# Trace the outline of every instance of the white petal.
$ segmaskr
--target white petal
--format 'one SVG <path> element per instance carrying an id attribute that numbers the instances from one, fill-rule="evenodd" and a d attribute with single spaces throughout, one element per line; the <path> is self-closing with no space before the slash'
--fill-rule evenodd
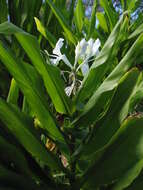
<path id="1" fill-rule="evenodd" d="M 69 86 L 65 88 L 65 93 L 68 95 L 66 96 L 70 96 L 72 92 L 73 88 L 72 86 Z"/>
<path id="2" fill-rule="evenodd" d="M 59 58 L 60 57 L 58 57 L 54 59 L 50 59 L 51 64 L 56 65 L 58 65 L 59 61 L 60 61 Z"/>
<path id="3" fill-rule="evenodd" d="M 101 45 L 101 43 L 99 39 L 98 39 L 94 42 L 92 52 L 92 56 L 94 56 L 98 54 L 99 52 L 99 48 Z"/>
<path id="4" fill-rule="evenodd" d="M 84 59 L 85 58 L 85 54 L 86 50 L 88 44 L 86 40 L 84 38 L 79 42 L 78 43 L 75 50 L 75 59 L 76 61 L 74 62 L 77 62 L 79 58 Z"/>
<path id="5" fill-rule="evenodd" d="M 76 63 L 78 59 L 80 54 L 80 44 L 79 41 L 75 49 L 75 57 Z"/>
<path id="6" fill-rule="evenodd" d="M 88 42 L 83 38 L 80 42 L 80 56 L 84 55 L 86 51 L 87 45 L 88 47 Z"/>
<path id="7" fill-rule="evenodd" d="M 59 56 L 61 56 L 61 51 L 60 50 L 62 47 L 64 43 L 64 39 L 62 38 L 60 38 L 56 44 L 55 48 L 53 50 L 53 54 L 55 54 Z"/>
<path id="8" fill-rule="evenodd" d="M 94 43 L 94 41 L 91 37 L 89 41 L 88 39 L 88 43 L 87 41 L 88 45 L 86 51 L 86 57 L 89 57 L 89 59 L 92 55 L 92 51 Z"/>
<path id="9" fill-rule="evenodd" d="M 86 46 L 87 42 L 84 37 L 79 43 L 80 45 L 80 47 L 82 47 Z"/>
<path id="10" fill-rule="evenodd" d="M 94 41 L 91 37 L 88 41 L 88 46 L 92 47 L 94 43 Z"/>
<path id="11" fill-rule="evenodd" d="M 89 67 L 88 63 L 84 63 L 81 68 L 81 70 L 84 77 L 89 71 Z"/>

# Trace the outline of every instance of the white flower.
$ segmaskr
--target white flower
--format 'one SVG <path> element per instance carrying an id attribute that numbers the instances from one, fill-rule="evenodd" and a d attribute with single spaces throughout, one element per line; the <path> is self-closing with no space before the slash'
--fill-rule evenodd
<path id="1" fill-rule="evenodd" d="M 60 38 L 56 44 L 55 48 L 53 50 L 53 54 L 60 56 L 62 56 L 60 49 L 61 49 L 64 43 L 64 39 L 62 38 Z"/>
<path id="2" fill-rule="evenodd" d="M 92 52 L 94 51 L 92 51 L 94 43 L 94 40 L 92 38 L 88 40 L 87 45 L 88 43 L 86 50 L 85 55 L 86 53 L 86 57 L 91 57 L 92 56 Z"/>
<path id="3" fill-rule="evenodd" d="M 78 43 L 75 50 L 75 61 L 78 61 L 78 59 L 82 59 L 89 58 L 93 56 L 97 55 L 98 51 L 99 53 L 99 48 L 101 44 L 99 39 L 98 39 L 94 41 L 91 37 L 87 42 L 84 38 L 79 42 Z"/>
<path id="4" fill-rule="evenodd" d="M 64 43 L 64 39 L 62 38 L 60 38 L 56 44 L 55 48 L 53 50 L 53 55 L 49 56 L 52 57 L 50 60 L 52 64 L 57 65 L 58 65 L 61 60 L 68 66 L 72 69 L 72 65 L 71 64 L 67 58 L 66 55 L 61 53 L 61 49 Z"/>
<path id="5" fill-rule="evenodd" d="M 91 57 L 96 56 L 97 56 L 99 52 L 99 48 L 101 44 L 99 39 L 95 40 L 95 41 L 91 38 L 87 41 L 84 39 L 83 39 L 79 42 L 78 43 L 75 50 L 75 62 L 74 66 L 75 68 L 77 63 L 79 59 L 84 61 L 78 66 L 77 71 L 81 68 L 83 76 L 84 75 L 85 76 L 89 70 L 89 67 L 88 62 Z"/>
<path id="6" fill-rule="evenodd" d="M 75 65 L 77 63 L 78 59 L 82 59 L 80 58 L 84 59 L 85 57 L 85 52 L 87 48 L 88 45 L 86 40 L 84 38 L 79 42 L 78 43 L 75 50 Z"/>
<path id="7" fill-rule="evenodd" d="M 87 46 L 85 53 L 85 57 L 88 58 L 92 57 L 93 56 L 97 56 L 99 52 L 99 48 L 101 44 L 99 39 L 98 39 L 94 41 L 91 37 L 87 42 L 88 45 Z"/>
<path id="8" fill-rule="evenodd" d="M 89 70 L 89 66 L 87 62 L 86 62 L 82 65 L 81 70 L 84 77 L 88 72 Z"/>
<path id="9" fill-rule="evenodd" d="M 73 82 L 71 86 L 67 86 L 65 89 L 65 94 L 66 92 L 67 96 L 71 96 L 72 92 L 74 88 L 75 83 Z"/>
<path id="10" fill-rule="evenodd" d="M 99 52 L 99 48 L 101 45 L 101 43 L 99 39 L 98 39 L 94 42 L 92 50 L 92 56 L 97 56 Z"/>

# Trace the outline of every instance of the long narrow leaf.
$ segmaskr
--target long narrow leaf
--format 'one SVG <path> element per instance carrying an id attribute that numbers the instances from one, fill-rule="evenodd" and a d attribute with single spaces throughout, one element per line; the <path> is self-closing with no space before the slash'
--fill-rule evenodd
<path id="1" fill-rule="evenodd" d="M 37 118 L 39 119 L 43 127 L 44 128 L 48 131 L 49 135 L 53 140 L 57 142 L 61 148 L 65 147 L 67 150 L 67 146 L 65 141 L 62 135 L 57 127 L 52 115 L 49 111 L 47 102 L 44 91 L 43 86 L 41 79 L 35 69 L 31 66 L 22 62 L 14 57 L 13 54 L 0 43 L 0 58 L 8 69 L 16 81 L 23 93 L 26 97 L 29 104 Z"/>
<path id="2" fill-rule="evenodd" d="M 104 0 L 100 0 L 100 5 L 103 7 L 106 14 L 108 18 L 110 24 L 110 28 L 111 32 L 118 19 L 117 12 L 116 14 L 115 10 L 113 10 L 108 1 Z"/>
<path id="3" fill-rule="evenodd" d="M 95 0 L 92 8 L 92 11 L 90 23 L 88 31 L 88 39 L 91 37 L 93 32 L 94 32 L 96 23 L 96 12 L 97 4 L 97 0 Z"/>
<path id="4" fill-rule="evenodd" d="M 109 103 L 111 99 L 115 89 L 118 85 L 119 81 L 126 71 L 133 66 L 134 66 L 136 59 L 140 54 L 142 52 L 143 46 L 143 34 L 138 37 L 138 38 L 118 65 L 104 81 L 93 95 L 89 100 L 85 106 L 83 113 L 81 115 L 74 124 L 80 124 L 85 126 L 88 124 L 90 124 L 98 120 L 100 116 L 103 112 L 102 109 L 103 111 L 104 106 L 108 104 Z"/>
<path id="5" fill-rule="evenodd" d="M 13 104 L 17 105 L 18 101 L 19 93 L 19 88 L 15 80 L 12 78 L 10 87 L 7 99 L 7 102 L 13 103 Z"/>
<path id="6" fill-rule="evenodd" d="M 32 178 L 32 174 L 28 166 L 28 164 L 24 156 L 20 150 L 15 146 L 9 143 L 8 142 L 6 139 L 1 136 L 0 137 L 0 148 L 1 154 L 0 161 L 5 161 L 10 163 L 12 162 L 17 169 L 22 173 L 26 175 L 31 175 Z"/>
<path id="7" fill-rule="evenodd" d="M 121 182 L 120 178 L 122 181 L 123 189 L 124 188 L 130 184 L 137 176 L 142 169 L 143 167 L 143 148 L 142 144 L 143 140 L 143 118 L 138 118 L 132 117 L 134 118 L 129 118 L 125 121 L 121 127 L 110 142 L 107 148 L 99 162 L 97 162 L 94 166 L 94 163 L 91 163 L 91 167 L 86 173 L 83 179 L 87 179 L 84 181 L 86 188 L 87 186 L 89 190 L 93 188 L 98 187 L 103 184 L 107 184 L 111 183 L 116 180 Z M 120 189 L 121 190 L 122 188 L 117 188 L 118 190 Z M 122 176 L 124 178 L 121 179 Z"/>
<path id="8" fill-rule="evenodd" d="M 97 14 L 96 15 L 99 22 L 100 27 L 105 31 L 103 32 L 107 32 L 108 34 L 108 27 L 105 17 L 104 13 L 97 12 Z"/>
<path id="9" fill-rule="evenodd" d="M 100 84 L 107 70 L 112 63 L 112 60 L 115 55 L 115 51 L 118 47 L 119 44 L 118 43 L 119 37 L 122 38 L 122 34 L 123 35 L 120 30 L 121 30 L 121 26 L 123 23 L 123 16 L 116 25 L 114 29 L 110 35 L 108 39 L 100 53 L 95 60 L 93 64 L 90 69 L 89 74 L 84 78 L 83 83 L 77 95 L 77 102 L 82 102 L 92 95 L 98 87 Z M 126 22 L 125 20 L 125 22 L 124 25 Z M 95 82 L 96 80 L 96 84 Z M 125 26 L 126 28 L 126 25 Z"/>
<path id="10" fill-rule="evenodd" d="M 84 21 L 83 23 L 84 16 L 84 12 L 82 0 L 78 0 L 75 10 L 74 16 L 76 17 L 74 17 L 76 26 L 78 31 L 79 32 L 80 32 L 81 34 L 83 25 Z"/>
<path id="11" fill-rule="evenodd" d="M 137 35 L 141 35 L 139 34 L 143 32 L 143 24 L 141 24 L 129 37 L 128 39 L 130 39 L 137 36 Z"/>
<path id="12" fill-rule="evenodd" d="M 108 111 L 107 112 L 103 118 L 97 122 L 96 126 L 95 127 L 95 134 L 93 134 L 91 139 L 89 140 L 87 144 L 82 147 L 82 153 L 80 153 L 80 158 L 83 157 L 83 159 L 89 159 L 89 160 L 94 158 L 94 153 L 103 147 L 109 142 L 112 137 L 120 127 L 123 121 L 127 116 L 130 110 L 130 101 L 134 94 L 137 90 L 136 88 L 138 84 L 138 80 L 142 80 L 142 77 L 140 77 L 140 72 L 136 69 L 134 68 L 123 76 L 117 88 Z"/>
<path id="13" fill-rule="evenodd" d="M 0 0 L 0 23 L 7 21 L 8 17 L 8 12 L 7 1 L 5 0 Z"/>
<path id="14" fill-rule="evenodd" d="M 52 10 L 54 14 L 57 18 L 63 29 L 67 36 L 67 39 L 73 43 L 74 44 L 76 44 L 76 39 L 72 32 L 71 33 L 71 29 L 70 27 L 66 21 L 64 17 L 60 11 L 54 4 L 51 0 L 46 0 L 46 1 Z"/>
<path id="15" fill-rule="evenodd" d="M 37 29 L 48 41 L 53 48 L 55 47 L 56 41 L 55 37 L 45 28 L 38 18 L 35 17 L 34 20 L 35 18 L 35 24 L 36 22 Z"/>
<path id="16" fill-rule="evenodd" d="M 61 168 L 60 163 L 56 157 L 51 153 L 46 150 L 46 149 L 34 135 L 34 133 L 31 133 L 30 128 L 33 126 L 29 126 L 30 124 L 26 118 L 17 108 L 12 106 L 1 99 L 0 100 L 0 119 L 8 128 L 18 140 L 27 151 L 34 157 L 38 158 L 42 161 L 52 169 L 59 169 Z"/>
<path id="17" fill-rule="evenodd" d="M 15 172 L 9 170 L 1 165 L 0 166 L 0 188 L 3 190 L 3 189 L 16 190 L 20 189 L 23 190 L 33 190 L 37 189 L 37 190 L 39 189 L 40 190 L 37 186 L 35 182 L 29 178 L 22 175 L 19 175 Z"/>
<path id="18" fill-rule="evenodd" d="M 69 99 L 66 95 L 64 91 L 64 87 L 63 82 L 60 76 L 60 72 L 58 68 L 46 63 L 45 62 L 40 53 L 40 48 L 38 42 L 35 37 L 25 32 L 19 28 L 14 25 L 10 23 L 7 22 L 0 25 L 0 33 L 7 35 L 14 34 L 28 55 L 32 62 L 35 67 L 42 77 L 45 84 L 45 86 L 52 100 L 57 111 L 61 113 L 71 113 L 71 108 L 70 104 Z M 55 78 L 58 78 L 58 80 L 55 80 Z M 53 95 L 54 93 L 54 97 Z"/>

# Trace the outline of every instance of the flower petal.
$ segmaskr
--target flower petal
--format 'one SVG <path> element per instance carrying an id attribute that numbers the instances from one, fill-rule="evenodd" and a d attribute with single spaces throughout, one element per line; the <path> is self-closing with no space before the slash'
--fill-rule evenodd
<path id="1" fill-rule="evenodd" d="M 94 42 L 92 50 L 92 56 L 94 56 L 98 54 L 99 52 L 99 48 L 101 45 L 101 43 L 99 39 L 98 39 Z"/>
<path id="2" fill-rule="evenodd" d="M 50 59 L 51 64 L 58 66 L 56 65 L 58 65 L 60 60 L 58 56 L 57 58 L 54 58 Z"/>
<path id="3" fill-rule="evenodd" d="M 65 89 L 65 94 L 66 92 L 67 96 L 70 96 L 72 92 L 73 88 L 73 86 L 67 86 Z"/>
<path id="4" fill-rule="evenodd" d="M 62 38 L 60 38 L 56 44 L 55 48 L 53 50 L 53 54 L 55 54 L 59 56 L 61 56 L 62 55 L 60 50 L 61 50 L 62 47 L 64 43 L 64 39 Z"/>
<path id="5" fill-rule="evenodd" d="M 80 57 L 83 57 L 81 56 L 85 55 L 86 50 L 88 45 L 88 42 L 83 38 L 80 42 Z"/>
<path id="6" fill-rule="evenodd" d="M 75 59 L 76 61 L 74 62 L 77 62 L 79 58 L 82 59 L 84 59 L 86 50 L 88 44 L 86 40 L 84 38 L 79 42 L 78 43 L 75 50 Z"/>
<path id="7" fill-rule="evenodd" d="M 87 62 L 83 64 L 81 68 L 81 70 L 84 77 L 89 71 L 89 66 Z"/>
<path id="8" fill-rule="evenodd" d="M 86 49 L 86 53 L 85 51 L 86 54 L 86 57 L 89 57 L 89 59 L 92 55 L 92 51 L 94 43 L 94 41 L 91 37 L 89 41 L 88 39 L 88 43 L 87 41 L 88 45 Z"/>

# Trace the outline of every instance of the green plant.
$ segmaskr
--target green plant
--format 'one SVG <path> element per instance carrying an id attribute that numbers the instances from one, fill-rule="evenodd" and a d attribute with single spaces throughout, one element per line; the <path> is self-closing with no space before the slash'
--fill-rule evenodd
<path id="1" fill-rule="evenodd" d="M 68 50 L 70 59 L 72 59 L 74 51 L 73 52 L 74 47 L 73 44 L 76 44 L 78 40 L 80 40 L 86 36 L 86 39 L 95 38 L 93 39 L 99 38 L 102 44 L 104 44 L 108 37 L 114 26 L 118 20 L 120 14 L 117 12 L 113 6 L 112 1 L 98 1 L 94 1 L 92 12 L 91 19 L 86 18 L 84 14 L 85 8 L 81 0 L 76 4 L 75 0 L 49 0 L 51 1 L 34 0 L 30 1 L 26 0 L 0 0 L 0 23 L 8 20 L 14 24 L 22 28 L 26 31 L 37 36 L 39 42 L 42 49 L 47 49 L 49 52 L 55 46 L 56 42 L 60 37 L 64 37 L 68 42 L 70 46 Z M 0 71 L 0 76 L 4 76 L 2 77 L 5 78 L 5 82 L 0 80 L 0 94 L 2 97 L 6 97 L 10 83 L 10 78 L 8 73 L 1 66 Z M 130 1 L 125 2 L 121 1 L 123 11 L 128 10 L 133 12 L 139 4 L 140 0 L 130 3 Z M 19 45 L 15 39 L 16 38 L 11 37 L 10 44 L 11 48 L 15 53 L 16 55 L 21 57 L 24 56 L 22 51 L 20 51 Z M 136 19 L 136 24 L 132 27 L 133 31 L 141 22 L 142 18 L 142 14 L 140 14 L 140 19 Z M 105 10 L 101 12 L 98 11 L 98 7 L 101 7 Z M 97 24 L 97 18 L 100 21 Z M 95 31 L 95 23 L 97 27 Z M 7 39 L 2 39 L 9 42 Z M 75 4 L 76 8 L 74 10 Z M 35 23 L 34 20 L 34 16 L 35 18 Z"/>
<path id="2" fill-rule="evenodd" d="M 38 41 L 36 37 L 9 22 L 0 24 L 0 32 L 2 39 L 0 42 L 0 59 L 13 78 L 12 79 L 7 100 L 0 98 L 0 149 L 1 153 L 0 160 L 0 185 L 1 189 L 42 189 L 70 189 L 74 190 L 83 189 L 110 189 L 114 190 L 125 189 L 138 189 L 142 184 L 143 152 L 143 117 L 142 113 L 135 112 L 135 108 L 143 97 L 143 73 L 138 68 L 138 64 L 142 64 L 143 36 L 143 27 L 136 25 L 136 21 L 130 25 L 130 19 L 129 15 L 126 11 L 119 21 L 111 21 L 112 17 L 109 13 L 108 5 L 102 0 L 102 5 L 106 8 L 110 26 L 107 37 L 103 41 L 98 54 L 94 52 L 91 56 L 86 57 L 83 52 L 77 57 L 77 61 L 73 57 L 79 53 L 83 46 L 79 42 L 76 51 L 72 44 L 75 44 L 83 38 L 82 31 L 82 22 L 77 15 L 82 9 L 80 0 L 76 9 L 78 10 L 74 15 L 77 30 L 74 35 L 73 32 L 62 19 L 63 17 L 51 0 L 47 1 L 58 19 L 65 33 L 67 48 L 62 48 L 62 52 L 53 60 L 53 55 L 50 55 L 45 46 L 40 49 Z M 91 37 L 100 37 L 91 35 L 91 31 L 95 32 L 92 21 L 95 22 L 94 17 L 92 17 L 86 40 L 84 40 L 85 45 L 87 40 L 91 40 Z M 18 46 L 20 53 L 16 54 L 14 49 L 9 47 L 15 41 Z M 49 42 L 54 48 L 56 40 L 54 40 Z M 86 73 L 83 72 L 82 67 L 86 65 Z M 40 21 L 35 18 L 37 24 L 41 25 Z M 52 39 L 49 32 L 47 39 Z M 63 39 L 58 42 L 63 45 Z"/>

